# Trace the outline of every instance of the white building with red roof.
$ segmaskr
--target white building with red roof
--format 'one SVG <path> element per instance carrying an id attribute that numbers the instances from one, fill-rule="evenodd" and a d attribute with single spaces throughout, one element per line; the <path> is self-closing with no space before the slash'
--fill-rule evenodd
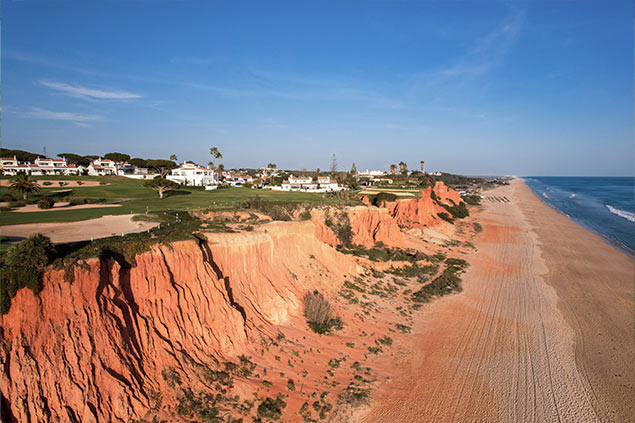
<path id="1" fill-rule="evenodd" d="M 100 159 L 93 160 L 88 167 L 88 174 L 92 176 L 98 176 L 117 175 L 118 172 L 116 163 L 112 160 L 99 158 Z"/>
<path id="2" fill-rule="evenodd" d="M 301 191 L 324 192 L 339 191 L 343 189 L 336 181 L 328 176 L 318 176 L 316 180 L 310 176 L 296 177 L 290 176 L 288 180 L 283 181 L 280 189 L 286 191 Z"/>
<path id="3" fill-rule="evenodd" d="M 204 167 L 203 167 L 191 162 L 183 162 L 178 169 L 172 169 L 171 174 L 166 177 L 167 179 L 180 184 L 191 186 L 210 186 L 218 184 L 218 175 L 214 170 Z"/>
<path id="4" fill-rule="evenodd" d="M 16 175 L 19 173 L 23 173 L 36 176 L 57 175 L 75 175 L 79 174 L 80 170 L 77 166 L 67 163 L 65 159 L 58 159 L 37 157 L 33 163 L 29 162 L 19 162 L 15 156 L 12 158 L 0 158 L 2 173 L 6 175 Z"/>

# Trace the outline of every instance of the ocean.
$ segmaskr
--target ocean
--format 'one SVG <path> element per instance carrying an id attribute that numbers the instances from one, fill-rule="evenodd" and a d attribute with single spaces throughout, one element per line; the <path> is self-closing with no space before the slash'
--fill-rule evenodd
<path id="1" fill-rule="evenodd" d="M 578 224 L 602 236 L 613 245 L 622 249 L 631 255 L 635 255 L 635 179 L 631 177 L 535 177 L 531 176 L 523 178 L 528 186 L 546 203 L 569 217 Z"/>

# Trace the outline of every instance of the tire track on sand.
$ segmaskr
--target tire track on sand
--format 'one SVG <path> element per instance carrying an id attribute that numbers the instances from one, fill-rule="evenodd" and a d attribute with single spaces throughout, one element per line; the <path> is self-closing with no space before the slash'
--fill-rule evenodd
<path id="1" fill-rule="evenodd" d="M 411 358 L 395 370 L 395 376 L 377 388 L 371 409 L 357 421 L 367 422 L 448 422 L 457 421 L 490 422 L 560 421 L 564 422 L 599 421 L 591 403 L 592 394 L 575 366 L 574 331 L 557 308 L 558 298 L 555 290 L 546 284 L 542 275 L 548 272 L 535 236 L 518 204 L 514 184 L 492 190 L 492 195 L 509 198 L 509 202 L 487 202 L 479 216 L 485 230 L 475 240 L 478 250 L 470 259 L 472 265 L 465 275 L 462 293 L 439 299 L 425 306 L 416 319 L 413 332 L 413 349 Z"/>

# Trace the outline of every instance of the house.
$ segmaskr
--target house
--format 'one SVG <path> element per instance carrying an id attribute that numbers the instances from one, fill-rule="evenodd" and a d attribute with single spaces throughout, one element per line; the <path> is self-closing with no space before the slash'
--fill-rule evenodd
<path id="1" fill-rule="evenodd" d="M 3 169 L 6 166 L 18 166 L 19 164 L 18 160 L 17 160 L 16 156 L 13 156 L 13 158 L 0 158 L 0 165 Z"/>
<path id="2" fill-rule="evenodd" d="M 0 159 L 3 174 L 8 175 L 16 175 L 19 173 L 23 173 L 36 176 L 57 175 L 74 175 L 79 174 L 80 169 L 74 165 L 68 165 L 65 159 L 61 159 L 43 158 L 37 157 L 33 163 L 27 162 L 19 162 L 15 156 L 12 158 L 4 158 Z"/>
<path id="3" fill-rule="evenodd" d="M 185 185 L 194 186 L 209 186 L 218 184 L 218 174 L 211 169 L 199 166 L 191 162 L 183 162 L 178 169 L 173 169 L 166 179 Z"/>
<path id="4" fill-rule="evenodd" d="M 80 170 L 77 166 L 67 163 L 65 158 L 58 159 L 48 158 L 42 158 L 38 157 L 34 162 L 35 168 L 32 169 L 32 174 L 47 175 L 75 175 L 79 174 Z"/>
<path id="5" fill-rule="evenodd" d="M 376 170 L 366 170 L 364 171 L 356 173 L 358 174 L 353 175 L 358 178 L 380 178 L 384 176 L 385 172 L 384 171 Z"/>
<path id="6" fill-rule="evenodd" d="M 280 190 L 289 191 L 301 191 L 322 192 L 339 191 L 343 189 L 336 181 L 328 176 L 319 176 L 315 181 L 311 176 L 303 177 L 298 177 L 290 176 L 288 180 L 283 181 Z"/>
<path id="7" fill-rule="evenodd" d="M 258 177 L 264 180 L 268 180 L 267 179 L 278 175 L 280 171 L 277 168 L 265 167 L 260 169 L 257 175 Z"/>
<path id="8" fill-rule="evenodd" d="M 100 159 L 93 160 L 88 167 L 88 174 L 92 176 L 118 175 L 117 167 L 116 163 L 112 160 L 104 159 L 98 158 Z"/>
<path id="9" fill-rule="evenodd" d="M 253 179 L 250 175 L 237 174 L 233 174 L 229 172 L 224 172 L 223 174 L 225 183 L 232 186 L 242 186 L 247 183 L 253 184 Z"/>

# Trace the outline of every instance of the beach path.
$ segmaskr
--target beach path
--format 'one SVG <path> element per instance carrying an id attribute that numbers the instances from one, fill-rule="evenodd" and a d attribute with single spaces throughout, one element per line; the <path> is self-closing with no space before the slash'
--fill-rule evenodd
<path id="1" fill-rule="evenodd" d="M 635 373 L 633 362 L 635 343 L 633 304 L 635 271 L 632 259 L 544 204 L 518 179 L 510 184 L 488 192 L 488 196 L 508 198 L 510 202 L 486 201 L 478 218 L 485 228 L 476 238 L 477 252 L 468 259 L 472 265 L 464 277 L 464 292 L 436 300 L 424 306 L 416 320 L 410 344 L 403 347 L 411 352 L 396 364 L 395 376 L 379 386 L 373 397 L 372 408 L 359 419 L 365 422 L 635 422 Z"/>

